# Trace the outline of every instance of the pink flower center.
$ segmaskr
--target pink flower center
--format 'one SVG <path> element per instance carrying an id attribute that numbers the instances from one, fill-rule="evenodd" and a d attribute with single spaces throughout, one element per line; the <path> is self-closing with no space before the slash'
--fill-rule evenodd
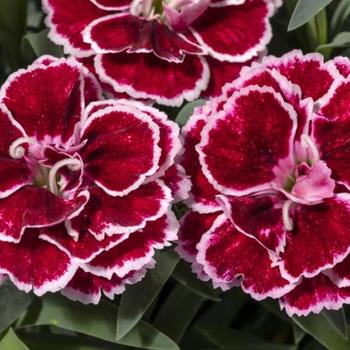
<path id="1" fill-rule="evenodd" d="M 32 138 L 24 137 L 18 139 L 12 143 L 9 149 L 9 154 L 12 158 L 17 160 L 22 159 L 26 162 L 28 166 L 32 171 L 33 185 L 46 188 L 53 193 L 57 195 L 61 194 L 60 188 L 62 187 L 61 178 L 58 173 L 62 168 L 66 167 L 71 171 L 77 171 L 81 169 L 82 165 L 80 160 L 76 158 L 67 156 L 67 157 L 61 160 L 57 161 L 51 165 L 46 164 L 47 159 L 44 155 L 44 149 L 48 146 L 41 144 Z"/>
<path id="2" fill-rule="evenodd" d="M 167 0 L 169 1 L 161 0 L 133 0 L 131 6 L 131 13 L 137 16 L 144 17 L 150 20 L 156 19 L 164 23 L 176 31 L 181 31 L 187 28 L 206 11 L 210 3 L 210 0 Z"/>
<path id="3" fill-rule="evenodd" d="M 335 182 L 331 177 L 331 170 L 324 161 L 320 160 L 318 149 L 312 140 L 308 135 L 302 135 L 301 142 L 296 142 L 294 146 L 294 160 L 287 159 L 280 162 L 278 166 L 274 170 L 276 177 L 275 183 L 276 189 L 284 194 L 287 198 L 283 205 L 283 218 L 286 230 L 292 230 L 293 224 L 289 214 L 291 209 L 296 203 L 304 205 L 315 205 L 320 203 L 325 199 L 330 198 L 334 196 Z"/>

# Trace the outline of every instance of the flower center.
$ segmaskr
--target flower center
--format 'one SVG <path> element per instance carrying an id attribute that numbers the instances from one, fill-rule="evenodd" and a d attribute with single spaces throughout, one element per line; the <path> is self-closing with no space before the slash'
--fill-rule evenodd
<path id="1" fill-rule="evenodd" d="M 164 23 L 174 30 L 177 31 L 181 31 L 187 28 L 199 17 L 203 14 L 210 4 L 210 0 L 133 0 L 131 4 L 130 12 L 134 15 L 152 20 L 156 19 Z"/>
<path id="2" fill-rule="evenodd" d="M 23 159 L 32 171 L 33 185 L 40 187 L 44 187 L 56 195 L 60 195 L 62 186 L 60 172 L 65 166 L 69 171 L 76 172 L 82 168 L 81 160 L 73 157 L 68 156 L 65 158 L 56 162 L 50 166 L 45 163 L 47 160 L 43 154 L 43 150 L 45 147 L 32 138 L 23 137 L 18 139 L 11 144 L 9 148 L 9 155 L 14 159 L 18 160 Z"/>

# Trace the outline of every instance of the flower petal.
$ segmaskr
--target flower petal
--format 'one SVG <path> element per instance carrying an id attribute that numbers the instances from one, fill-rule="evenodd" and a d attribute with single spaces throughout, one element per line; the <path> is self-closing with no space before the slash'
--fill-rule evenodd
<path id="1" fill-rule="evenodd" d="M 81 302 L 85 304 L 98 304 L 101 298 L 102 291 L 108 298 L 113 299 L 115 295 L 121 294 L 125 291 L 126 285 L 134 284 L 142 280 L 148 270 L 144 268 L 140 270 L 132 272 L 123 278 L 120 278 L 115 275 L 108 279 L 91 274 L 79 269 L 66 287 L 60 292 L 65 296 L 72 300 Z"/>
<path id="2" fill-rule="evenodd" d="M 201 139 L 201 133 L 208 120 L 208 116 L 206 113 L 207 109 L 210 109 L 210 101 L 203 107 L 197 107 L 187 123 L 182 130 L 182 134 L 184 141 L 184 151 L 181 157 L 181 163 L 183 166 L 192 183 L 190 197 L 185 203 L 194 210 L 203 213 L 214 212 L 222 209 L 216 201 L 216 195 L 219 194 L 209 182 L 203 173 L 199 160 L 199 156 L 195 148 Z"/>
<path id="3" fill-rule="evenodd" d="M 82 33 L 86 26 L 94 20 L 109 13 L 104 11 L 88 0 L 74 0 L 74 3 L 70 0 L 43 0 L 43 6 L 44 10 L 48 15 L 45 22 L 49 29 L 49 38 L 58 45 L 63 45 L 66 54 L 71 54 L 77 57 L 85 57 L 94 54 L 89 45 L 84 42 Z"/>
<path id="4" fill-rule="evenodd" d="M 175 203 L 182 201 L 188 198 L 191 187 L 191 182 L 187 176 L 183 167 L 179 164 L 175 164 L 169 168 L 165 173 L 162 179 L 165 183 L 170 189 Z"/>
<path id="5" fill-rule="evenodd" d="M 273 170 L 280 160 L 292 157 L 292 146 L 296 128 L 296 113 L 292 106 L 283 101 L 282 96 L 268 87 L 251 86 L 235 92 L 225 105 L 222 111 L 215 118 L 211 118 L 203 130 L 201 143 L 197 147 L 203 171 L 210 183 L 218 190 L 227 195 L 245 195 L 257 191 L 271 188 L 271 184 L 275 177 Z"/>
<path id="6" fill-rule="evenodd" d="M 219 7 L 211 7 L 192 24 L 193 34 L 202 46 L 207 49 L 211 56 L 221 61 L 236 62 L 244 62 L 252 58 L 265 49 L 272 36 L 269 18 L 272 14 L 274 6 L 267 1 L 261 0 L 250 0 L 241 5 L 235 5 Z"/>
<path id="7" fill-rule="evenodd" d="M 301 89 L 303 98 L 312 97 L 315 101 L 326 94 L 334 81 L 336 79 L 340 77 L 340 75 L 332 61 L 325 63 L 322 54 L 313 53 L 305 55 L 299 50 L 294 50 L 277 59 L 274 56 L 265 58 L 263 61 L 269 68 L 275 68 L 291 82 L 298 85 Z"/>
<path id="8" fill-rule="evenodd" d="M 65 220 L 70 217 L 74 217 L 84 206 L 88 199 L 88 193 L 83 192 L 74 199 L 70 201 L 64 199 L 57 196 L 43 188 L 31 186 L 25 186 L 6 198 L 0 200 L 0 241 L 14 242 L 19 243 L 26 228 L 35 227 L 51 226 Z"/>
<path id="9" fill-rule="evenodd" d="M 145 227 L 147 222 L 159 219 L 162 216 L 169 210 L 171 199 L 170 189 L 161 181 L 157 180 L 141 186 L 124 197 L 114 197 L 110 196 L 103 191 L 97 188 L 91 190 L 91 199 L 86 209 L 89 220 L 88 230 L 96 237 L 101 237 L 134 232 Z"/>
<path id="10" fill-rule="evenodd" d="M 98 7 L 105 10 L 109 11 L 113 10 L 118 11 L 123 10 L 129 7 L 131 2 L 130 0 L 89 0 Z"/>
<path id="11" fill-rule="evenodd" d="M 331 269 L 322 272 L 326 275 L 331 279 L 334 284 L 340 288 L 350 287 L 350 256 L 347 256 L 343 261 L 336 265 Z"/>
<path id="12" fill-rule="evenodd" d="M 346 78 L 349 76 L 350 72 L 350 61 L 348 57 L 338 56 L 333 59 L 333 62 L 335 65 L 340 74 L 345 78 Z"/>
<path id="13" fill-rule="evenodd" d="M 283 251 L 286 243 L 286 233 L 282 216 L 282 208 L 275 207 L 278 202 L 278 198 L 274 196 L 244 197 L 231 197 L 227 198 L 223 196 L 219 196 L 219 201 L 224 206 L 225 212 L 232 221 L 237 230 L 256 240 L 268 249 L 278 254 Z"/>
<path id="14" fill-rule="evenodd" d="M 28 136 L 37 138 L 39 140 L 58 138 L 64 142 L 73 136 L 75 126 L 80 120 L 83 108 L 82 104 L 81 77 L 81 72 L 82 66 L 74 60 L 60 60 L 47 66 L 35 64 L 25 70 L 21 70 L 11 75 L 2 87 L 0 91 L 0 101 L 6 105 L 13 117 L 23 128 Z"/>
<path id="15" fill-rule="evenodd" d="M 323 203 L 311 206 L 295 206 L 292 217 L 294 225 L 294 229 L 288 233 L 285 251 L 281 255 L 281 260 L 279 264 L 282 276 L 292 281 L 296 281 L 302 276 L 309 278 L 316 276 L 320 271 L 331 268 L 344 259 L 350 251 L 350 228 L 348 224 L 350 217 L 350 198 L 349 194 L 342 193 L 335 196 L 334 198 L 325 200 Z"/>
<path id="16" fill-rule="evenodd" d="M 322 273 L 317 276 L 310 279 L 303 279 L 301 283 L 293 290 L 284 296 L 282 298 L 280 302 L 281 308 L 285 310 L 290 317 L 294 315 L 299 316 L 306 316 L 312 313 L 320 313 L 323 309 L 332 310 L 339 310 L 345 303 L 348 304 L 350 300 L 350 288 L 339 288 L 330 281 L 328 277 L 324 276 Z"/>
<path id="17" fill-rule="evenodd" d="M 189 101 L 193 100 L 199 96 L 201 91 L 206 88 L 209 80 L 209 71 L 207 63 L 203 58 L 191 55 L 187 55 L 181 64 L 172 63 L 162 60 L 151 54 L 134 54 L 121 53 L 117 54 L 111 54 L 97 55 L 95 61 L 95 65 L 98 76 L 102 81 L 111 84 L 116 92 L 125 92 L 135 99 L 152 99 L 161 104 L 171 106 L 181 106 L 185 99 Z"/>
<path id="18" fill-rule="evenodd" d="M 48 292 L 56 292 L 65 287 L 76 271 L 78 266 L 74 264 L 66 254 L 53 245 L 38 238 L 38 230 L 32 229 L 28 229 L 25 233 L 20 243 L 14 244 L 15 243 L 0 242 L 1 255 L 0 262 L 0 272 L 9 276 L 18 289 L 28 292 L 32 290 L 36 295 L 40 296 Z"/>
<path id="19" fill-rule="evenodd" d="M 178 226 L 174 213 L 170 212 L 158 220 L 149 222 L 143 230 L 133 233 L 129 238 L 108 251 L 101 254 L 89 263 L 82 265 L 83 270 L 108 279 L 114 274 L 122 278 L 132 271 L 139 270 L 149 263 L 150 263 L 154 255 L 156 249 L 160 249 L 168 246 L 170 241 L 176 239 Z"/>
<path id="20" fill-rule="evenodd" d="M 159 128 L 148 115 L 131 106 L 116 105 L 98 111 L 89 117 L 82 127 L 82 140 L 86 139 L 88 144 L 80 151 L 85 164 L 85 170 L 94 180 L 97 185 L 110 195 L 115 196 L 123 196 L 138 188 L 143 183 L 147 176 L 153 175 L 158 168 L 160 155 L 159 140 Z"/>
<path id="21" fill-rule="evenodd" d="M 212 227 L 202 236 L 201 240 L 197 246 L 198 252 L 197 261 L 204 266 L 204 270 L 213 281 L 223 283 L 232 283 L 238 278 L 242 278 L 242 287 L 244 291 L 248 293 L 257 300 L 261 300 L 267 297 L 278 298 L 296 287 L 281 277 L 278 268 L 273 268 L 269 256 L 268 251 L 254 240 L 239 232 L 234 228 L 229 219 L 224 215 L 220 215 L 215 221 Z"/>

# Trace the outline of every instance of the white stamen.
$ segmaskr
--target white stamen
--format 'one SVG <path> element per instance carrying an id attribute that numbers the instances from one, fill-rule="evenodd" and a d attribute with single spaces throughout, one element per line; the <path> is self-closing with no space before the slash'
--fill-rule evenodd
<path id="1" fill-rule="evenodd" d="M 82 165 L 81 161 L 79 159 L 73 158 L 68 158 L 57 162 L 50 170 L 49 175 L 49 187 L 52 193 L 57 194 L 58 194 L 57 182 L 56 181 L 57 172 L 63 167 L 67 166 L 70 170 L 75 171 L 81 169 Z"/>
<path id="2" fill-rule="evenodd" d="M 12 143 L 9 148 L 9 152 L 10 156 L 14 159 L 19 159 L 25 156 L 25 148 L 22 146 L 20 145 L 27 144 L 34 144 L 34 140 L 28 137 L 23 137 L 19 138 Z"/>
<path id="3" fill-rule="evenodd" d="M 309 135 L 303 134 L 301 137 L 301 145 L 309 151 L 312 159 L 311 160 L 312 164 L 314 164 L 320 160 L 320 155 L 317 147 Z"/>
<path id="4" fill-rule="evenodd" d="M 283 205 L 282 211 L 283 221 L 286 231 L 292 231 L 293 229 L 293 222 L 289 214 L 289 212 L 290 208 L 293 203 L 293 201 L 289 200 L 287 200 Z"/>

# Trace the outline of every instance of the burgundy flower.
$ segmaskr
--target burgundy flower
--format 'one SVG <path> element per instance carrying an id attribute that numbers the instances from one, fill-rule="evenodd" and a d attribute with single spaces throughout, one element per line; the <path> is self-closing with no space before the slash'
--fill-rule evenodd
<path id="1" fill-rule="evenodd" d="M 198 97 L 203 91 L 206 96 L 218 95 L 223 85 L 237 77 L 242 66 L 255 59 L 266 50 L 266 46 L 271 38 L 271 29 L 269 20 L 277 7 L 281 5 L 281 0 L 173 0 L 169 1 L 143 0 L 43 0 L 44 9 L 48 15 L 46 23 L 50 29 L 49 36 L 55 43 L 64 46 L 65 52 L 81 59 L 90 70 L 96 73 L 106 90 L 115 94 L 124 93 L 138 99 L 151 99 L 161 104 L 175 106 L 181 105 L 185 99 L 192 100 Z"/>
<path id="2" fill-rule="evenodd" d="M 1 162 L 0 167 L 0 273 L 7 275 L 20 290 L 32 291 L 37 295 L 60 291 L 65 295 L 86 302 L 98 303 L 102 291 L 109 297 L 122 292 L 126 284 L 135 283 L 144 276 L 146 269 L 154 265 L 153 257 L 155 249 L 162 249 L 176 238 L 177 222 L 170 208 L 173 194 L 179 201 L 185 197 L 189 182 L 181 175 L 182 169 L 174 165 L 174 159 L 180 147 L 178 127 L 161 112 L 140 103 L 120 100 L 100 100 L 101 90 L 97 81 L 82 65 L 73 59 L 57 59 L 48 56 L 40 59 L 27 69 L 19 71 L 10 76 L 0 91 Z"/>
<path id="3" fill-rule="evenodd" d="M 315 54 L 304 55 L 297 50 L 280 58 L 266 57 L 260 65 L 256 63 L 242 71 L 240 78 L 225 86 L 222 95 L 197 109 L 183 130 L 185 151 L 182 157 L 182 163 L 193 184 L 188 206 L 192 209 L 182 220 L 177 250 L 191 265 L 201 279 L 211 279 L 214 285 L 226 290 L 240 283 L 243 290 L 258 300 L 268 297 L 278 298 L 288 314 L 306 315 L 324 309 L 337 309 L 350 301 L 350 149 L 350 83 L 349 79 L 350 61 L 344 57 L 325 63 L 321 55 Z"/>

